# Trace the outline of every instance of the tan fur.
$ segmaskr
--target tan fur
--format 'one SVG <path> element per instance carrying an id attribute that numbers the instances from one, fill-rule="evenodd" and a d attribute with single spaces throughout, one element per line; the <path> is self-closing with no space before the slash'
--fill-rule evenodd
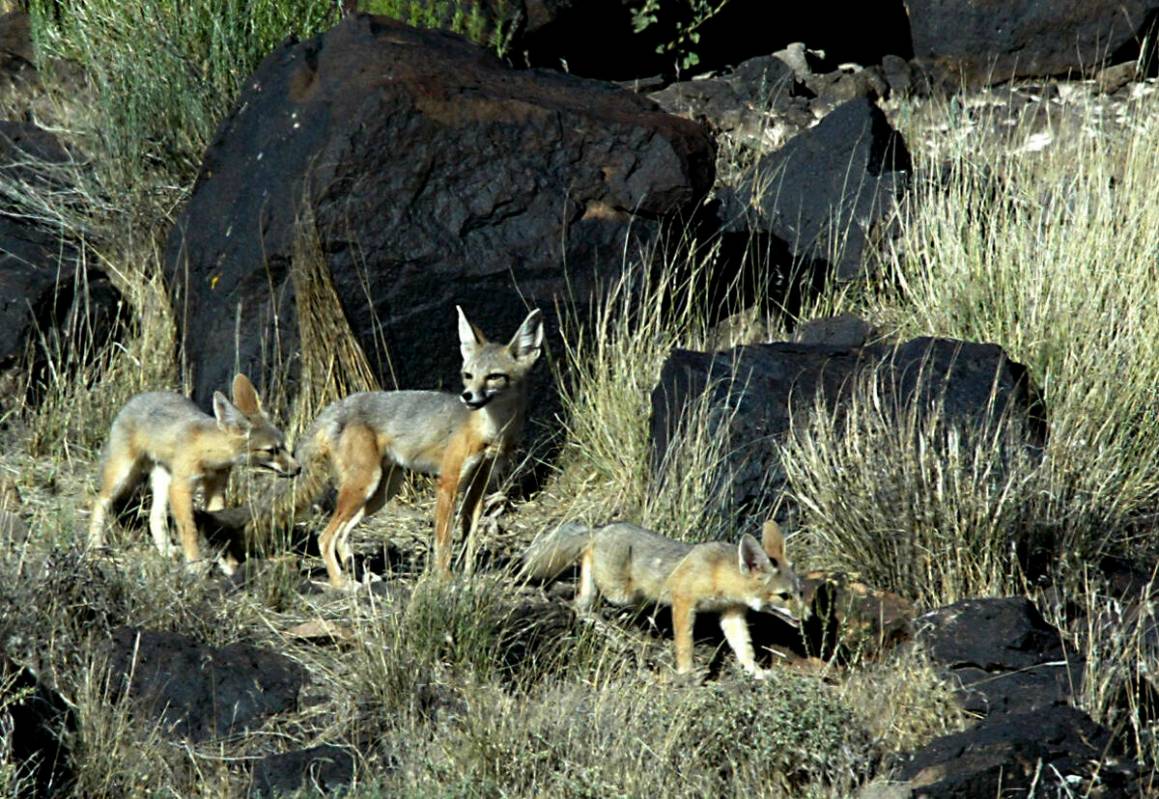
<path id="1" fill-rule="evenodd" d="M 581 611 L 590 609 L 598 593 L 615 604 L 625 605 L 652 602 L 672 606 L 677 672 L 690 672 L 693 664 L 693 626 L 697 612 L 720 613 L 720 626 L 743 669 L 761 679 L 767 674 L 757 666 L 745 617 L 746 609 L 773 612 L 796 626 L 805 610 L 798 579 L 785 555 L 783 535 L 774 521 L 765 522 L 761 545 L 746 533 L 737 544 L 711 542 L 693 545 L 673 540 L 630 523 L 620 522 L 593 529 L 576 524 L 566 525 L 535 542 L 524 555 L 523 574 L 547 579 L 578 559 L 581 565 L 580 584 L 576 602 Z"/>
<path id="2" fill-rule="evenodd" d="M 289 502 L 276 498 L 269 505 L 276 517 L 299 514 L 325 487 L 326 466 L 338 492 L 335 512 L 319 536 L 319 545 L 331 585 L 339 588 L 347 584 L 343 566 L 353 558 L 348 538 L 357 523 L 383 506 L 397 490 L 401 469 L 437 476 L 433 565 L 441 574 L 450 572 L 453 515 L 458 494 L 464 492 L 461 515 L 464 535 L 472 542 L 482 507 L 482 497 L 494 466 L 513 449 L 522 426 L 527 402 L 525 378 L 542 350 L 543 328 L 539 310 L 531 311 L 509 344 L 490 343 L 478 328 L 469 323 L 460 307 L 458 311 L 464 390 L 461 395 L 430 391 L 385 391 L 356 393 L 325 407 L 308 431 L 297 454 L 308 470 L 301 494 Z"/>
<path id="3" fill-rule="evenodd" d="M 283 436 L 263 412 L 254 387 L 245 375 L 238 374 L 233 381 L 233 404 L 217 391 L 214 396 L 214 417 L 204 413 L 186 397 L 170 392 L 141 393 L 129 400 L 113 421 L 101 460 L 99 493 L 93 507 L 89 531 L 89 546 L 103 547 L 105 518 L 112 503 L 149 474 L 154 494 L 149 526 L 157 549 L 167 557 L 173 550 L 167 526 L 167 512 L 173 515 L 186 563 L 200 560 L 199 538 L 193 515 L 194 493 L 201 489 L 207 510 L 222 509 L 230 471 L 234 465 L 245 464 L 292 477 L 301 469 L 285 447 Z"/>

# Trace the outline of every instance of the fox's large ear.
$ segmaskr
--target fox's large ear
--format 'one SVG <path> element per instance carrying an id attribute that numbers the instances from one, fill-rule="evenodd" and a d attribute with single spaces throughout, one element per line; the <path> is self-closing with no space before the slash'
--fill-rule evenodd
<path id="1" fill-rule="evenodd" d="M 456 308 L 458 316 L 458 331 L 462 356 L 465 361 L 474 356 L 480 347 L 486 343 L 486 338 L 476 326 L 470 323 L 461 307 L 457 305 Z"/>
<path id="2" fill-rule="evenodd" d="M 534 309 L 528 315 L 508 345 L 509 351 L 514 358 L 529 365 L 535 361 L 541 353 L 544 334 L 542 315 L 539 309 Z"/>
<path id="3" fill-rule="evenodd" d="M 213 397 L 213 408 L 218 427 L 223 430 L 244 430 L 248 428 L 249 424 L 243 412 L 226 398 L 221 392 L 217 390 Z"/>
<path id="4" fill-rule="evenodd" d="M 261 404 L 255 389 L 253 385 L 246 375 L 240 373 L 235 376 L 232 387 L 233 403 L 244 415 L 256 415 L 261 413 Z"/>
<path id="5" fill-rule="evenodd" d="M 748 574 L 752 572 L 770 570 L 774 568 L 768 556 L 761 548 L 755 538 L 748 534 L 744 534 L 738 545 L 738 552 L 739 568 L 742 574 Z"/>
<path id="6" fill-rule="evenodd" d="M 786 561 L 785 554 L 785 544 L 783 535 L 776 520 L 770 519 L 763 524 L 762 541 L 762 548 L 772 562 L 774 566 L 779 567 Z"/>

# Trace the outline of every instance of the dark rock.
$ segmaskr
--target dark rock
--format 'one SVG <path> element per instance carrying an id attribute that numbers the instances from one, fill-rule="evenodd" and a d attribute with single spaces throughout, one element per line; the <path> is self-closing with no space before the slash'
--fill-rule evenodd
<path id="1" fill-rule="evenodd" d="M 879 108 L 864 98 L 843 103 L 814 127 L 789 140 L 784 147 L 763 157 L 744 175 L 733 204 L 724 206 L 725 227 L 746 228 L 768 234 L 786 245 L 795 265 L 812 264 L 808 271 L 820 274 L 829 272 L 842 281 L 861 275 L 870 231 L 877 222 L 887 216 L 909 186 L 912 163 L 905 141 L 890 125 Z"/>
<path id="2" fill-rule="evenodd" d="M 1072 653 L 1070 659 L 1027 667 L 1022 671 L 986 670 L 965 665 L 944 669 L 943 674 L 957 685 L 956 699 L 963 709 L 975 716 L 1015 712 L 1023 712 L 1070 702 L 1077 690 L 1081 688 L 1084 671 L 1084 662 Z"/>
<path id="3" fill-rule="evenodd" d="M 31 101 L 43 91 L 35 65 L 35 54 L 31 31 L 31 21 L 27 11 L 13 10 L 0 16 L 0 101 L 3 101 L 6 113 L 14 118 L 36 118 L 25 115 L 31 112 Z"/>
<path id="4" fill-rule="evenodd" d="M 304 674 L 300 666 L 279 654 L 240 643 L 221 648 L 209 647 L 181 634 L 120 627 L 112 632 L 109 650 L 109 670 L 124 697 L 131 699 L 149 718 L 158 720 L 179 737 L 200 741 L 246 731 L 258 725 L 269 716 L 296 709 Z"/>
<path id="5" fill-rule="evenodd" d="M 836 106 L 847 101 L 862 98 L 873 100 L 887 97 L 889 87 L 879 68 L 841 69 L 811 76 L 805 80 L 805 85 L 818 99 L 832 107 Z"/>
<path id="6" fill-rule="evenodd" d="M 1037 393 L 1024 367 L 1008 359 L 998 345 L 919 337 L 900 345 L 879 344 L 855 348 L 782 342 L 742 346 L 714 354 L 675 349 L 663 364 L 658 383 L 652 394 L 652 462 L 654 471 L 663 474 L 668 446 L 684 415 L 709 393 L 710 424 L 727 440 L 728 459 L 721 472 L 731 481 L 729 499 L 738 513 L 779 492 L 786 482 L 774 443 L 786 440 L 793 416 L 806 417 L 820 395 L 831 409 L 846 403 L 863 370 L 875 368 L 885 407 L 937 409 L 945 425 L 970 431 L 1004 414 L 1026 420 L 1031 441 L 1038 443 L 1045 438 L 1045 423 Z"/>
<path id="7" fill-rule="evenodd" d="M 67 742 L 77 729 L 75 715 L 69 705 L 59 694 L 42 684 L 31 671 L 21 667 L 4 655 L 0 655 L 0 728 L 8 745 L 7 751 L 1 750 L 0 768 L 17 770 L 22 778 L 18 783 L 22 788 L 15 797 L 52 797 L 69 795 L 74 779 L 70 750 Z"/>
<path id="8" fill-rule="evenodd" d="M 966 600 L 923 614 L 918 621 L 919 638 L 934 660 L 951 666 L 970 665 L 985 670 L 1015 670 L 1063 658 L 1064 653 L 1059 630 L 1046 622 L 1032 602 L 1022 596 L 996 599 Z"/>
<path id="9" fill-rule="evenodd" d="M 936 71 L 948 74 L 971 87 L 1023 78 L 1089 73 L 1105 64 L 1134 59 L 1153 24 L 1159 0 L 1014 0 L 1003 2 L 966 0 L 906 0 L 915 60 Z"/>
<path id="10" fill-rule="evenodd" d="M 1096 75 L 1095 79 L 1099 90 L 1105 94 L 1114 94 L 1135 80 L 1138 74 L 1138 64 L 1134 61 L 1118 64 L 1101 69 Z"/>
<path id="11" fill-rule="evenodd" d="M 31 32 L 31 19 L 26 11 L 15 10 L 0 15 L 0 73 L 7 74 L 34 66 L 35 53 Z"/>
<path id="12" fill-rule="evenodd" d="M 881 64 L 882 72 L 889 89 L 890 96 L 897 97 L 906 97 L 916 93 L 917 86 L 912 68 L 907 60 L 895 55 L 889 54 L 883 57 Z"/>
<path id="13" fill-rule="evenodd" d="M 705 121 L 716 131 L 731 131 L 746 126 L 759 127 L 769 112 L 783 111 L 792 106 L 795 84 L 791 70 L 779 60 L 771 56 L 762 56 L 743 62 L 736 69 L 708 79 L 676 82 L 648 96 L 667 112 Z"/>
<path id="14" fill-rule="evenodd" d="M 33 222 L 27 209 L 8 197 L 0 205 L 0 373 L 23 369 L 31 370 L 33 388 L 46 379 L 44 373 L 50 356 L 68 364 L 85 364 L 97 350 L 121 333 L 125 313 L 120 294 L 102 272 L 84 266 L 74 243 L 55 226 Z M 66 191 L 70 188 L 62 166 L 72 157 L 51 133 L 31 124 L 0 121 L 0 173 L 13 185 L 23 184 L 36 191 Z M 19 399 L 17 394 L 7 392 L 0 402 Z M 30 354 L 31 364 L 24 360 Z"/>
<path id="15" fill-rule="evenodd" d="M 325 745 L 265 757 L 254 764 L 250 796 L 278 796 L 312 788 L 310 795 L 324 795 L 336 792 L 350 784 L 354 776 L 354 757 L 350 750 L 338 746 Z"/>
<path id="16" fill-rule="evenodd" d="M 509 337 L 532 305 L 544 310 L 550 340 L 558 334 L 554 303 L 574 295 L 581 318 L 599 270 L 619 271 L 628 237 L 648 237 L 660 219 L 692 208 L 712 184 L 714 149 L 702 126 L 662 113 L 651 101 L 614 86 L 547 71 L 512 71 L 483 50 L 454 35 L 412 29 L 382 18 L 357 15 L 309 41 L 286 44 L 263 61 L 208 149 L 197 184 L 167 243 L 167 273 L 180 313 L 184 354 L 194 373 L 194 400 L 203 403 L 228 381 L 236 360 L 221 353 L 243 330 L 236 365 L 251 375 L 274 379 L 273 341 L 285 355 L 297 352 L 297 322 L 290 267 L 304 207 L 312 219 L 344 315 L 385 388 L 456 388 L 460 359 L 456 341 L 454 304 L 460 304 L 487 335 Z M 532 394 L 551 394 L 549 369 L 537 369 Z M 289 357 L 290 396 L 297 364 Z"/>
<path id="17" fill-rule="evenodd" d="M 772 55 L 789 67 L 796 79 L 804 83 L 818 71 L 822 69 L 823 53 L 810 49 L 802 42 L 793 42 L 776 52 Z"/>
<path id="18" fill-rule="evenodd" d="M 1037 786 L 1038 795 L 1088 795 L 1119 796 L 1134 795 L 1134 770 L 1110 757 L 1111 733 L 1078 709 L 1063 704 L 1030 712 L 990 716 L 965 731 L 936 739 L 901 767 L 900 776 L 915 797 L 955 799 L 1026 796 L 1032 785 Z M 1097 779 L 1100 786 L 1090 795 L 1084 789 Z"/>
<path id="19" fill-rule="evenodd" d="M 915 623 L 916 639 L 928 653 L 961 688 L 960 701 L 967 710 L 977 714 L 1020 712 L 1067 702 L 1082 684 L 1083 661 L 1063 644 L 1059 631 L 1045 621 L 1033 603 L 1022 596 L 996 599 L 967 600 L 923 614 Z"/>

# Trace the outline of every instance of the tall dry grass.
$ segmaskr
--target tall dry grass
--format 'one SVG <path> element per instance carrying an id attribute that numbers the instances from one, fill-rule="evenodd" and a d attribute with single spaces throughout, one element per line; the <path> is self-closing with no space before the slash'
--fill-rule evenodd
<path id="1" fill-rule="evenodd" d="M 885 585 L 935 605 L 968 596 L 1019 590 L 1018 552 L 1043 547 L 1060 558 L 1089 563 L 1107 553 L 1155 552 L 1154 544 L 1141 538 L 1136 520 L 1157 510 L 1159 477 L 1153 468 L 1159 449 L 1155 398 L 1159 393 L 1159 326 L 1151 309 L 1159 299 L 1159 227 L 1146 221 L 1159 215 L 1159 195 L 1146 189 L 1159 179 L 1159 126 L 1146 105 L 1137 105 L 1125 127 L 1113 131 L 1054 130 L 1054 146 L 1033 154 L 1013 145 L 1030 133 L 1023 127 L 981 149 L 962 141 L 937 151 L 924 164 L 885 264 L 888 270 L 862 299 L 862 312 L 900 337 L 934 335 L 1001 344 L 1012 358 L 1026 364 L 1048 408 L 1049 437 L 1042 452 L 1012 458 L 1009 429 L 960 431 L 947 441 L 944 430 L 919 424 L 911 408 L 898 423 L 870 386 L 861 391 L 841 420 L 819 407 L 784 448 L 794 494 L 821 557 L 879 578 Z M 1099 117 L 1081 116 L 1083 123 L 1097 124 Z"/>

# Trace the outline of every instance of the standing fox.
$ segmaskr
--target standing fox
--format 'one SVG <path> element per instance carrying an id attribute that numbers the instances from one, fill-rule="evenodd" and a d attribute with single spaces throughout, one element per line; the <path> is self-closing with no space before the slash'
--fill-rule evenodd
<path id="1" fill-rule="evenodd" d="M 708 542 L 694 545 L 673 540 L 633 524 L 617 522 L 595 529 L 576 523 L 567 524 L 534 543 L 524 555 L 523 575 L 550 579 L 578 559 L 581 565 L 580 582 L 576 603 L 582 612 L 591 608 L 597 592 L 618 605 L 652 602 L 671 606 L 678 673 L 691 672 L 693 661 L 693 623 L 699 611 L 719 612 L 721 629 L 744 670 L 760 680 L 769 673 L 757 666 L 745 615 L 746 609 L 770 611 L 796 627 L 800 621 L 791 608 L 804 609 L 799 580 L 785 556 L 783 535 L 774 520 L 764 524 L 762 544 L 746 533 L 736 545 L 725 542 Z"/>
<path id="2" fill-rule="evenodd" d="M 240 373 L 233 380 L 233 403 L 218 391 L 213 396 L 214 417 L 208 416 L 186 397 L 172 392 L 151 392 L 133 396 L 115 417 L 105 446 L 100 469 L 100 490 L 92 511 L 88 543 L 93 547 L 103 546 L 105 517 L 112 502 L 139 483 L 148 470 L 154 499 L 150 514 L 150 529 L 157 548 L 166 557 L 173 551 L 167 526 L 167 510 L 173 514 L 186 563 L 200 560 L 199 537 L 193 514 L 193 495 L 200 487 L 208 510 L 217 510 L 224 506 L 224 494 L 232 466 L 242 464 L 269 469 L 282 476 L 295 476 L 301 468 L 284 446 L 284 437 L 263 412 L 254 387 L 247 377 Z"/>
<path id="3" fill-rule="evenodd" d="M 276 520 L 302 512 L 320 495 L 332 478 L 337 488 L 336 510 L 318 540 L 331 585 L 341 589 L 346 583 L 342 568 L 354 559 L 347 538 L 361 519 L 381 508 L 398 489 L 402 468 L 437 476 L 434 546 L 434 566 L 444 574 L 450 571 L 451 524 L 458 492 L 464 491 L 462 518 L 464 536 L 472 534 L 481 512 L 482 497 L 495 462 L 510 453 L 522 427 L 527 403 L 526 376 L 540 355 L 544 334 L 540 311 L 532 310 L 508 344 L 490 343 L 457 306 L 464 390 L 459 395 L 434 391 L 403 390 L 356 393 L 326 406 L 305 434 L 296 452 L 306 471 L 298 486 L 272 501 L 272 514 Z"/>

